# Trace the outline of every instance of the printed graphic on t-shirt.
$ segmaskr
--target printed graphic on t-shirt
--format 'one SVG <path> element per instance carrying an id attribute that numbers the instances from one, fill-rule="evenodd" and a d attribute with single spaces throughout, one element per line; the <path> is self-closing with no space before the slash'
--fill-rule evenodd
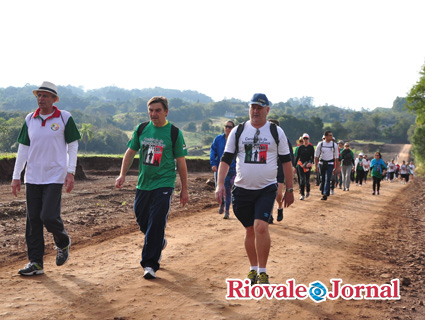
<path id="1" fill-rule="evenodd" d="M 161 140 L 150 138 L 145 138 L 144 142 L 143 140 L 142 148 L 143 164 L 151 166 L 154 166 L 159 167 L 161 162 L 162 155 L 164 146 L 163 141 Z"/>
<path id="2" fill-rule="evenodd" d="M 267 155 L 268 145 L 266 144 L 244 144 L 245 152 L 245 163 L 253 163 L 266 164 L 267 162 Z"/>

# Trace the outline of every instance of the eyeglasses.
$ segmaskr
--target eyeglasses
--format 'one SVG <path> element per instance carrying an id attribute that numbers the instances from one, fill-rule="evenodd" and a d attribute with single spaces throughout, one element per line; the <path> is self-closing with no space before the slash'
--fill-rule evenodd
<path id="1" fill-rule="evenodd" d="M 226 125 L 224 127 L 227 129 L 232 129 L 235 127 Z"/>
<path id="2" fill-rule="evenodd" d="M 260 130 L 258 129 L 257 129 L 256 133 L 255 133 L 253 141 L 255 145 L 258 141 L 259 139 Z"/>
<path id="3" fill-rule="evenodd" d="M 349 148 L 349 145 L 345 145 L 344 147 Z"/>

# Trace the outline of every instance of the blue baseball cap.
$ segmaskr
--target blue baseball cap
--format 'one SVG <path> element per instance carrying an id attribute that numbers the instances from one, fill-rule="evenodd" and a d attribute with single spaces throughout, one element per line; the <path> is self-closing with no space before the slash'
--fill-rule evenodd
<path id="1" fill-rule="evenodd" d="M 263 107 L 269 106 L 269 101 L 265 94 L 261 93 L 255 93 L 252 98 L 250 102 L 249 101 L 249 105 L 253 105 L 254 104 L 259 105 Z"/>

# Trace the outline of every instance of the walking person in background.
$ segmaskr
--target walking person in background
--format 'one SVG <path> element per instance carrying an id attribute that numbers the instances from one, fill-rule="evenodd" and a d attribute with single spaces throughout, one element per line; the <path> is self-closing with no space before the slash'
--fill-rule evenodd
<path id="1" fill-rule="evenodd" d="M 331 131 L 326 131 L 324 134 L 325 140 L 318 143 L 315 152 L 315 157 L 316 173 L 319 174 L 319 163 L 320 165 L 320 174 L 321 178 L 320 189 L 322 196 L 321 200 L 327 200 L 330 194 L 330 187 L 332 174 L 334 174 L 339 168 L 338 164 L 339 153 L 337 144 L 332 140 L 333 136 Z"/>
<path id="2" fill-rule="evenodd" d="M 214 173 L 215 184 L 217 187 L 217 174 L 221 158 L 224 152 L 225 147 L 228 136 L 231 131 L 235 126 L 234 122 L 229 120 L 226 123 L 224 127 L 224 133 L 217 136 L 214 140 L 211 146 L 210 151 L 210 163 L 212 170 Z M 223 198 L 219 209 L 219 213 L 221 214 L 225 211 L 224 219 L 229 219 L 229 212 L 231 201 L 232 196 L 231 191 L 236 174 L 236 163 L 234 159 L 231 165 L 227 175 L 225 179 L 225 186 L 226 190 L 225 199 Z"/>
<path id="3" fill-rule="evenodd" d="M 410 181 L 412 181 L 415 175 L 415 166 L 413 162 L 414 161 L 410 161 L 409 166 L 408 164 L 410 177 L 412 180 Z"/>
<path id="4" fill-rule="evenodd" d="M 378 196 L 380 193 L 380 183 L 382 179 L 385 175 L 385 172 L 387 168 L 385 163 L 382 159 L 381 153 L 380 152 L 376 152 L 374 156 L 374 160 L 373 158 L 370 165 L 371 171 L 371 175 L 373 179 L 373 191 L 372 195 L 375 195 L 375 191 Z"/>
<path id="5" fill-rule="evenodd" d="M 68 260 L 71 240 L 65 229 L 61 216 L 61 199 L 63 185 L 67 193 L 71 192 L 74 186 L 74 177 L 77 161 L 78 141 L 81 136 L 70 113 L 64 110 L 60 110 L 53 104 L 59 102 L 59 97 L 56 85 L 50 82 L 43 82 L 41 86 L 33 92 L 38 104 L 38 109 L 34 112 L 27 115 L 18 138 L 19 146 L 12 179 L 12 193 L 16 196 L 21 186 L 20 175 L 26 164 L 25 182 L 26 186 L 26 206 L 27 214 L 25 238 L 27 246 L 29 263 L 17 272 L 21 275 L 28 276 L 43 274 L 43 260 L 45 245 L 43 231 L 44 227 L 52 234 L 57 248 L 56 265 L 61 266 Z"/>
<path id="6" fill-rule="evenodd" d="M 365 172 L 364 169 L 364 162 L 363 153 L 359 153 L 358 159 L 357 157 L 355 161 L 356 181 L 356 186 L 362 186 L 362 184 Z"/>
<path id="7" fill-rule="evenodd" d="M 337 178 L 336 183 L 337 181 L 337 186 L 339 186 L 339 189 L 342 189 L 342 166 L 341 161 L 339 158 L 339 170 L 337 173 Z M 344 143 L 341 139 L 339 142 L 338 140 L 339 157 L 340 159 L 341 158 L 341 154 L 344 149 Z"/>
<path id="8" fill-rule="evenodd" d="M 249 104 L 249 114 L 250 120 L 240 125 L 230 133 L 228 139 L 218 172 L 218 180 L 215 197 L 220 204 L 225 193 L 224 181 L 232 161 L 236 157 L 236 166 L 237 174 L 233 191 L 233 209 L 237 218 L 245 228 L 245 249 L 251 266 L 247 277 L 252 283 L 269 284 L 269 277 L 266 270 L 271 244 L 269 229 L 269 218 L 272 213 L 277 189 L 277 159 L 281 159 L 286 183 L 286 191 L 284 195 L 284 207 L 288 207 L 294 202 L 292 167 L 290 152 L 287 138 L 282 129 L 267 121 L 267 116 L 270 110 L 269 102 L 265 94 L 255 93 Z M 252 155 L 254 151 L 259 153 L 259 157 L 253 159 Z"/>
<path id="9" fill-rule="evenodd" d="M 394 159 L 392 159 L 390 163 L 388 165 L 388 172 L 387 172 L 389 176 L 389 181 L 391 184 L 394 180 L 394 177 L 396 169 L 396 166 L 394 162 Z"/>
<path id="10" fill-rule="evenodd" d="M 139 150 L 139 173 L 133 209 L 140 229 L 145 235 L 144 243 L 140 263 L 144 270 L 144 279 L 155 279 L 157 270 L 159 269 L 162 251 L 166 246 L 165 229 L 169 213 L 176 180 L 175 159 L 181 182 L 180 202 L 184 207 L 189 200 L 187 186 L 187 169 L 185 157 L 187 153 L 184 139 L 181 131 L 166 120 L 169 111 L 168 106 L 168 100 L 164 97 L 153 97 L 147 103 L 150 122 L 139 124 L 133 133 L 132 139 L 127 144 L 128 148 L 124 156 L 121 167 L 120 175 L 116 180 L 115 185 L 118 189 L 123 187 L 126 175 L 133 161 L 134 157 Z M 154 153 L 152 161 L 149 156 L 151 152 Z"/>
<path id="11" fill-rule="evenodd" d="M 364 184 L 366 184 L 367 178 L 369 171 L 371 163 L 371 161 L 369 160 L 367 155 L 364 155 Z"/>
<path id="12" fill-rule="evenodd" d="M 299 146 L 296 154 L 295 161 L 298 166 L 298 172 L 300 180 L 299 179 L 300 193 L 300 200 L 304 200 L 304 199 L 309 197 L 310 193 L 310 174 L 314 161 L 314 147 L 310 144 L 309 135 L 305 132 L 302 137 L 303 141 L 303 144 Z"/>
<path id="13" fill-rule="evenodd" d="M 350 183 L 350 175 L 353 169 L 354 165 L 354 155 L 350 147 L 349 143 L 345 143 L 344 145 L 344 149 L 340 154 L 341 171 L 342 179 L 343 191 L 349 191 Z"/>
<path id="14" fill-rule="evenodd" d="M 408 183 L 409 181 L 409 169 L 407 165 L 405 160 L 403 160 L 402 165 L 400 167 L 401 183 L 404 184 Z"/>

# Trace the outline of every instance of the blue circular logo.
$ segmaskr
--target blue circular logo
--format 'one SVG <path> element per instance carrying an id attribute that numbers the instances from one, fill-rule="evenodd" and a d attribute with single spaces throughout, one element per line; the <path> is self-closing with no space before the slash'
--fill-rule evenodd
<path id="1" fill-rule="evenodd" d="M 310 284 L 309 293 L 310 297 L 316 302 L 321 302 L 325 300 L 326 299 L 327 289 L 321 282 L 317 281 L 315 282 Z"/>

